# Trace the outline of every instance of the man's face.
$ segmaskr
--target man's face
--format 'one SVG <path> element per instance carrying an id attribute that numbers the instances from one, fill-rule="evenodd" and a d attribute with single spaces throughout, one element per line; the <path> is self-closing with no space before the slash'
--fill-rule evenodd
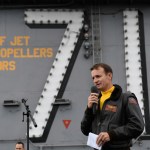
<path id="1" fill-rule="evenodd" d="M 107 91 L 110 87 L 111 89 L 112 83 L 112 73 L 105 73 L 104 69 L 101 67 L 97 68 L 99 69 L 95 69 L 91 71 L 91 75 L 94 83 L 96 87 L 102 91 Z"/>
<path id="2" fill-rule="evenodd" d="M 15 150 L 24 150 L 23 145 L 21 144 L 16 144 Z"/>

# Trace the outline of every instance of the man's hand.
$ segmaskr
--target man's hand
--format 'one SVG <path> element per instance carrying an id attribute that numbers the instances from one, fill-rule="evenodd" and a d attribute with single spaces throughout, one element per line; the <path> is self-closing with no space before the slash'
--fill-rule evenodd
<path id="1" fill-rule="evenodd" d="M 96 144 L 100 146 L 101 145 L 102 145 L 107 142 L 110 141 L 110 138 L 108 133 L 106 132 L 101 132 L 98 136 L 96 142 Z"/>
<path id="2" fill-rule="evenodd" d="M 94 103 L 98 104 L 98 94 L 96 93 L 91 93 L 89 97 L 88 98 L 88 108 L 92 108 L 93 104 Z"/>

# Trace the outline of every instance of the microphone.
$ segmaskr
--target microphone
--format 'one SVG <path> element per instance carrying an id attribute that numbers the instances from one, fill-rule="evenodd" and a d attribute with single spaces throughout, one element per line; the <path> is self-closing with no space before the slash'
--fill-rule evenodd
<path id="1" fill-rule="evenodd" d="M 94 93 L 99 94 L 99 91 L 97 87 L 96 86 L 92 86 L 91 89 L 91 93 Z M 92 106 L 93 112 L 93 114 L 96 114 L 97 106 L 97 104 L 95 103 L 93 103 L 93 108 Z"/>
<path id="2" fill-rule="evenodd" d="M 26 103 L 27 99 L 22 99 L 22 103 Z"/>

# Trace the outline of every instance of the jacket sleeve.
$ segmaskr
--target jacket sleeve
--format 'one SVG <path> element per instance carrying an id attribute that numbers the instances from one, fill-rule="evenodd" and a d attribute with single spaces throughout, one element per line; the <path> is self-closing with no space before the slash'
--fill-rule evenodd
<path id="1" fill-rule="evenodd" d="M 92 124 L 94 116 L 93 118 L 93 116 L 92 109 L 91 109 L 87 107 L 84 113 L 83 120 L 82 118 L 81 125 L 81 130 L 84 135 L 88 136 L 89 132 L 93 131 L 92 130 Z"/>
<path id="2" fill-rule="evenodd" d="M 139 106 L 138 102 L 136 98 L 137 97 L 131 96 L 129 97 L 128 97 L 127 101 L 127 105 L 125 109 L 126 122 L 128 122 L 123 126 L 121 126 L 117 128 L 113 129 L 107 133 L 109 134 L 111 140 L 119 140 L 123 139 L 121 140 L 136 138 L 139 136 L 140 136 L 144 129 L 144 122 L 140 107 Z"/>

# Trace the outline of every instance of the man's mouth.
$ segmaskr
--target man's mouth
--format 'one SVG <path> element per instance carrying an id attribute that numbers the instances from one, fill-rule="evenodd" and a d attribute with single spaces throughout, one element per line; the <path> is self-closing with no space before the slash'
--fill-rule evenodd
<path id="1" fill-rule="evenodd" d="M 96 85 L 97 87 L 101 86 L 101 83 L 97 83 Z"/>

